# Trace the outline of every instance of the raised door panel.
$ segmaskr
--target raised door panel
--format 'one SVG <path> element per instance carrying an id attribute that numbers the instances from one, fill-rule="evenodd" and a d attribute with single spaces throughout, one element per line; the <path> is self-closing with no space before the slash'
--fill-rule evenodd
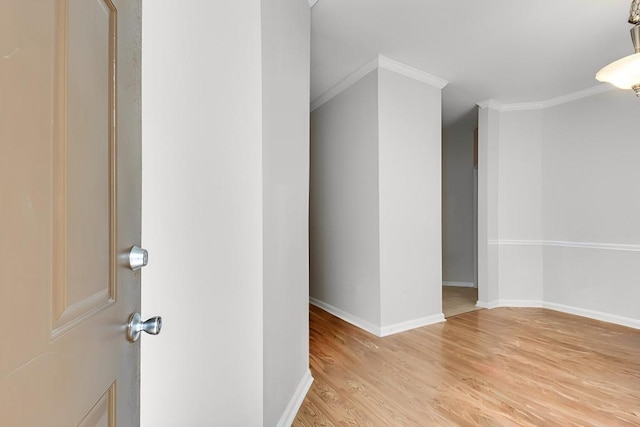
<path id="1" fill-rule="evenodd" d="M 140 2 L 135 0 L 8 0 L 0 2 L 0 417 L 1 426 L 134 426 L 139 424 L 139 343 L 128 343 L 124 328 L 130 313 L 140 310 L 140 274 L 129 270 L 124 261 L 131 246 L 140 244 Z"/>
<path id="2" fill-rule="evenodd" d="M 116 196 L 117 146 L 115 119 L 117 112 L 115 71 L 117 67 L 117 28 L 116 9 L 110 0 L 61 0 L 57 20 L 56 65 L 55 93 L 57 106 L 54 127 L 54 235 L 53 323 L 52 337 L 55 337 L 115 300 L 116 260 L 115 249 L 117 218 Z"/>

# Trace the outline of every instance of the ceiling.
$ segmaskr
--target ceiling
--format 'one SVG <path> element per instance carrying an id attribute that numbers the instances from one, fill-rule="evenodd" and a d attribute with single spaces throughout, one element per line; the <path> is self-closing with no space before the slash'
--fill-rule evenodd
<path id="1" fill-rule="evenodd" d="M 443 124 L 448 126 L 476 119 L 475 103 L 491 98 L 504 103 L 538 102 L 596 86 L 595 73 L 606 64 L 633 53 L 627 20 L 631 0 L 319 0 L 312 9 L 311 42 L 311 100 L 317 98 L 358 68 L 380 54 L 451 82 L 443 91 Z"/>

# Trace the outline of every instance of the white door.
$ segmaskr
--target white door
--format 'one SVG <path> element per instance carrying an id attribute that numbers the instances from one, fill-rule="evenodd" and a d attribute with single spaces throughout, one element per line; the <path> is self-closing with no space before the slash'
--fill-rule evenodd
<path id="1" fill-rule="evenodd" d="M 8 427 L 129 426 L 139 425 L 139 342 L 129 342 L 126 335 L 127 319 L 140 308 L 140 273 L 129 270 L 127 257 L 130 248 L 140 243 L 141 162 L 140 155 L 140 0 L 1 0 L 0 11 L 0 425 Z"/>

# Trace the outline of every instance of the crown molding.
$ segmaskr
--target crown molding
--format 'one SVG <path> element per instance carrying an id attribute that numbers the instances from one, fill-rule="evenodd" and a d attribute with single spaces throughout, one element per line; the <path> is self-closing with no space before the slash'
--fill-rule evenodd
<path id="1" fill-rule="evenodd" d="M 477 106 L 483 109 L 490 109 L 498 111 L 502 111 L 503 104 L 493 99 L 488 99 L 477 103 Z"/>
<path id="2" fill-rule="evenodd" d="M 380 55 L 378 58 L 378 66 L 421 82 L 439 88 L 437 89 L 442 89 L 447 86 L 449 82 L 436 76 L 384 56 Z"/>
<path id="3" fill-rule="evenodd" d="M 316 98 L 311 103 L 310 110 L 313 111 L 318 108 L 349 87 L 378 67 L 378 58 L 375 59 L 361 66 L 323 94 Z"/>
<path id="4" fill-rule="evenodd" d="M 374 70 L 378 68 L 382 68 L 405 76 L 415 80 L 435 87 L 442 90 L 449 82 L 438 77 L 384 56 L 380 55 L 357 69 L 327 91 L 313 100 L 311 104 L 310 110 L 313 111 L 318 108 Z"/>
<path id="5" fill-rule="evenodd" d="M 312 8 L 318 1 L 319 0 L 308 0 L 310 8 Z"/>
<path id="6" fill-rule="evenodd" d="M 540 110 L 575 101 L 584 98 L 607 92 L 608 92 L 616 88 L 609 84 L 604 83 L 592 87 L 557 97 L 542 101 L 534 102 L 522 103 L 504 104 L 492 99 L 486 100 L 476 104 L 481 108 L 487 108 L 503 112 L 514 111 Z"/>

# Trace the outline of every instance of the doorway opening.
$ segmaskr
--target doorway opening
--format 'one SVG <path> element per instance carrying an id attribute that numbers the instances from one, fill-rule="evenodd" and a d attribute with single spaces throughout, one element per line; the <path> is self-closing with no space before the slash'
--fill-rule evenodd
<path id="1" fill-rule="evenodd" d="M 473 112 L 454 124 L 443 127 L 442 154 L 442 308 L 445 318 L 477 310 L 478 292 L 478 256 L 477 252 L 478 208 L 478 144 L 477 111 Z"/>

